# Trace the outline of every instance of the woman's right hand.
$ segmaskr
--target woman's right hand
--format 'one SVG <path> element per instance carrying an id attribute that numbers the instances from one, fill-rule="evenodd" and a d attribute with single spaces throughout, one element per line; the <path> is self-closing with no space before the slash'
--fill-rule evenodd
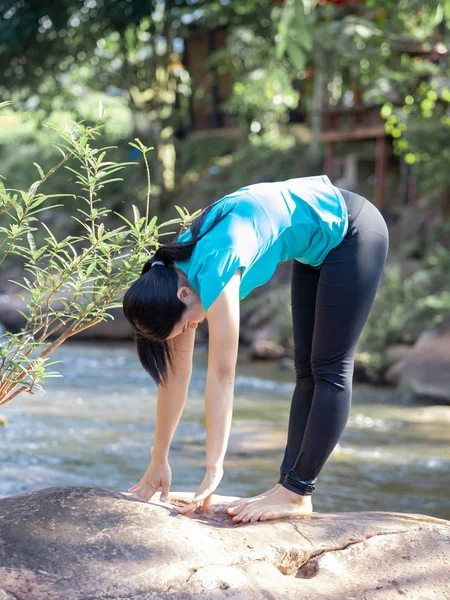
<path id="1" fill-rule="evenodd" d="M 148 468 L 139 483 L 129 489 L 128 492 L 132 492 L 134 497 L 146 502 L 150 500 L 156 492 L 161 488 L 162 490 L 159 500 L 163 502 L 167 500 L 171 483 L 172 477 L 171 469 L 167 460 L 158 460 L 152 459 Z"/>

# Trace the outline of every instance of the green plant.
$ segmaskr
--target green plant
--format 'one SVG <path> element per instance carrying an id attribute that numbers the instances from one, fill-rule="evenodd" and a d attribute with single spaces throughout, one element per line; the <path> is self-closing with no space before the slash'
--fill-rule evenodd
<path id="1" fill-rule="evenodd" d="M 103 198 L 109 184 L 120 179 L 117 174 L 132 163 L 108 160 L 111 147 L 94 148 L 94 144 L 101 134 L 102 125 L 100 121 L 92 127 L 71 121 L 63 130 L 53 126 L 61 139 L 57 146 L 62 155 L 60 162 L 46 173 L 35 163 L 40 178 L 26 191 L 6 188 L 0 180 L 0 213 L 2 220 L 0 231 L 1 264 L 13 253 L 23 261 L 27 275 L 22 282 L 13 282 L 24 290 L 19 295 L 24 301 L 27 311 L 21 312 L 27 323 L 19 333 L 6 332 L 0 339 L 0 405 L 7 403 L 22 392 L 32 393 L 34 388 L 40 389 L 45 378 L 59 375 L 47 369 L 54 363 L 49 361 L 50 354 L 68 338 L 112 316 L 109 311 L 121 305 L 120 296 L 139 274 L 143 263 L 160 244 L 160 237 L 177 233 L 165 230 L 176 224 L 187 227 L 194 216 L 177 206 L 179 217 L 158 225 L 156 216 L 150 217 L 150 174 L 146 155 L 151 150 L 138 139 L 130 144 L 142 154 L 147 174 L 147 192 L 145 200 L 145 215 L 141 216 L 137 207 L 133 205 L 133 217 L 131 221 L 119 214 L 125 225 L 110 229 L 107 222 L 111 212 Z M 75 175 L 77 184 L 81 190 L 80 195 L 71 195 L 73 218 L 79 226 L 76 234 L 66 236 L 59 240 L 45 223 L 41 216 L 57 211 L 61 204 L 49 205 L 48 201 L 68 194 L 46 194 L 39 191 L 49 178 L 62 166 Z M 34 234 L 40 225 L 47 232 L 42 242 L 36 242 Z"/>
<path id="2" fill-rule="evenodd" d="M 423 331 L 441 321 L 445 314 L 450 311 L 450 293 L 440 286 L 436 290 L 436 275 L 442 274 L 439 270 L 439 266 L 431 268 L 423 268 L 406 277 L 400 265 L 388 265 L 385 269 L 382 283 L 376 297 L 374 305 L 358 344 L 358 352 L 370 356 L 370 360 L 366 367 L 369 371 L 378 372 L 385 364 L 384 351 L 388 346 L 404 343 L 413 343 Z"/>
<path id="3" fill-rule="evenodd" d="M 450 122 L 449 110 L 450 102 L 450 90 L 443 72 L 437 71 L 437 75 L 429 81 L 425 81 L 420 84 L 415 92 L 406 94 L 403 102 L 403 106 L 395 108 L 391 103 L 386 103 L 383 107 L 381 113 L 386 120 L 385 130 L 394 138 L 394 149 L 395 153 L 404 157 L 405 162 L 411 166 L 417 178 L 419 190 L 424 196 L 429 198 L 435 196 L 441 201 L 447 199 L 450 188 L 450 176 L 447 168 L 450 158 L 449 144 Z"/>

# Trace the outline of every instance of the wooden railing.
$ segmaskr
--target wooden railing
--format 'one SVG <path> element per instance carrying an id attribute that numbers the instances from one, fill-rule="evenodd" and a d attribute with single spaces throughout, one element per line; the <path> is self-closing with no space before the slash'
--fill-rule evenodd
<path id="1" fill-rule="evenodd" d="M 374 203 L 380 210 L 384 208 L 384 196 L 387 156 L 388 156 L 389 146 L 383 120 L 380 114 L 380 107 L 357 106 L 355 107 L 343 108 L 332 110 L 327 110 L 322 113 L 322 133 L 319 140 L 328 143 L 324 163 L 324 172 L 334 178 L 335 172 L 335 143 L 372 139 L 376 139 L 375 158 L 375 186 Z"/>

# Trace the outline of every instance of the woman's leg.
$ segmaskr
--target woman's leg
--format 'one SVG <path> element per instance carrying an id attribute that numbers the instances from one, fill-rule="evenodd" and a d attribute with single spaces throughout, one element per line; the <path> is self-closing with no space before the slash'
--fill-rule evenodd
<path id="1" fill-rule="evenodd" d="M 351 401 L 354 358 L 357 343 L 372 306 L 380 280 L 388 249 L 388 232 L 384 219 L 372 203 L 366 201 L 359 213 L 350 225 L 347 234 L 341 244 L 330 252 L 321 266 L 317 292 L 314 327 L 311 352 L 311 368 L 314 387 L 306 428 L 303 421 L 303 411 L 298 408 L 299 414 L 298 434 L 302 441 L 295 461 L 283 481 L 282 486 L 301 495 L 312 494 L 319 473 L 338 441 L 348 419 Z"/>
<path id="2" fill-rule="evenodd" d="M 349 228 L 344 240 L 327 255 L 318 275 L 314 315 L 310 312 L 314 290 L 312 269 L 298 267 L 297 273 L 305 273 L 305 286 L 302 291 L 296 286 L 300 306 L 302 293 L 309 294 L 310 302 L 296 310 L 297 302 L 293 303 L 293 322 L 298 334 L 293 337 L 299 340 L 296 350 L 297 387 L 294 393 L 289 422 L 288 442 L 280 474 L 289 469 L 281 485 L 272 493 L 233 510 L 233 521 L 249 522 L 287 516 L 311 515 L 312 507 L 310 499 L 318 474 L 334 448 L 346 424 L 350 408 L 354 359 L 357 342 L 370 311 L 380 280 L 388 249 L 388 232 L 383 218 L 374 205 L 356 194 L 342 191 L 349 210 Z M 310 353 L 309 365 L 304 355 Z M 312 344 L 308 347 L 312 327 Z"/>
<path id="3" fill-rule="evenodd" d="M 291 285 L 291 300 L 294 346 L 294 361 L 296 377 L 296 383 L 291 403 L 289 419 L 287 442 L 283 459 L 280 469 L 280 475 L 278 483 L 282 484 L 287 474 L 294 466 L 300 451 L 313 398 L 314 390 L 314 379 L 311 367 L 311 357 L 316 305 L 317 288 L 320 275 L 319 270 L 294 260 L 293 263 Z"/>
<path id="4" fill-rule="evenodd" d="M 287 443 L 282 464 L 280 470 L 280 479 L 274 487 L 266 492 L 250 498 L 244 498 L 231 502 L 227 509 L 228 514 L 235 515 L 246 505 L 275 492 L 284 480 L 285 476 L 294 464 L 299 453 L 306 424 L 312 400 L 314 385 L 311 369 L 311 349 L 314 323 L 317 283 L 320 275 L 319 270 L 293 260 L 291 284 L 291 299 L 293 326 L 294 348 L 294 360 L 297 377 L 297 381 L 292 400 L 290 412 Z"/>

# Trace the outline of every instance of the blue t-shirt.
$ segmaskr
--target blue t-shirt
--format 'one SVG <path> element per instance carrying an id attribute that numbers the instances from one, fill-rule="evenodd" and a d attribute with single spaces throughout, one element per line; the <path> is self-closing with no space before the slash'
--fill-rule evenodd
<path id="1" fill-rule="evenodd" d="M 199 294 L 202 305 L 206 311 L 216 299 L 239 267 L 242 267 L 239 298 L 243 299 L 255 288 L 264 284 L 272 277 L 279 263 L 291 259 L 317 267 L 322 263 L 329 251 L 339 244 L 347 233 L 348 223 L 347 207 L 339 190 L 332 185 L 328 177 L 324 176 L 298 178 L 280 182 L 262 183 L 247 186 L 218 200 L 205 219 L 200 231 L 201 234 L 213 221 L 218 209 L 223 206 L 226 213 L 234 204 L 232 211 L 197 243 L 190 258 L 184 261 L 176 261 L 175 265 L 185 273 L 191 286 Z M 192 236 L 188 229 L 178 237 L 176 241 L 188 241 Z"/>

